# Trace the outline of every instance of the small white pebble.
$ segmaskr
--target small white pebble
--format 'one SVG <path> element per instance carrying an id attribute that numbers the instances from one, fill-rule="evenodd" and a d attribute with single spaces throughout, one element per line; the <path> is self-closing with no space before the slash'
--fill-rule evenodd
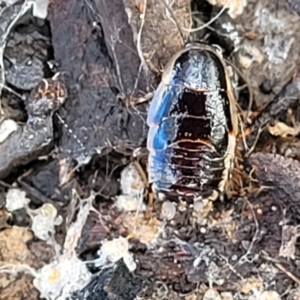
<path id="1" fill-rule="evenodd" d="M 234 299 L 232 293 L 230 292 L 224 292 L 222 293 L 221 294 L 222 300 L 233 300 Z"/>
<path id="2" fill-rule="evenodd" d="M 208 289 L 205 293 L 203 297 L 203 300 L 222 300 L 220 295 L 217 290 L 216 290 L 212 288 Z"/>
<path id="3" fill-rule="evenodd" d="M 281 300 L 281 298 L 279 294 L 275 291 L 265 291 L 259 296 L 259 300 Z"/>
<path id="4" fill-rule="evenodd" d="M 201 233 L 204 234 L 205 234 L 207 230 L 206 229 L 205 227 L 201 227 L 200 230 Z"/>
<path id="5" fill-rule="evenodd" d="M 233 254 L 235 255 L 232 255 L 231 259 L 233 260 L 231 261 L 236 261 L 237 259 L 237 255 Z"/>
<path id="6" fill-rule="evenodd" d="M 263 213 L 262 209 L 259 208 L 256 210 L 257 214 L 262 215 Z"/>
<path id="7" fill-rule="evenodd" d="M 204 205 L 203 201 L 196 201 L 193 206 L 195 211 L 198 212 L 202 211 L 204 207 Z"/>
<path id="8" fill-rule="evenodd" d="M 264 263 L 260 265 L 260 269 L 265 270 L 266 269 L 266 265 Z"/>
<path id="9" fill-rule="evenodd" d="M 167 201 L 164 202 L 162 206 L 162 216 L 164 219 L 171 220 L 174 218 L 176 213 L 176 209 L 175 204 L 167 200 Z"/>

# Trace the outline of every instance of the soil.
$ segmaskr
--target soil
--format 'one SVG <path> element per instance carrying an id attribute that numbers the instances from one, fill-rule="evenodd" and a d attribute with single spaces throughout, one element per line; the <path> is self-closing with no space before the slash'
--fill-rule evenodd
<path id="1" fill-rule="evenodd" d="M 207 300 L 212 299 L 271 299 L 300 300 L 300 249 L 299 238 L 300 126 L 300 75 L 298 67 L 300 61 L 299 0 L 224 1 L 220 0 L 197 1 L 133 0 L 116 1 L 82 0 L 54 0 L 50 1 L 36 1 L 34 7 L 26 1 L 3 1 L 0 5 L 0 68 L 1 72 L 0 143 L 0 300 L 35 299 L 102 299 L 106 300 L 163 299 Z M 238 137 L 237 155 L 230 197 L 210 203 L 199 213 L 185 203 L 152 202 L 147 175 L 147 109 L 168 59 L 187 42 L 199 40 L 222 47 L 236 95 L 242 134 Z M 223 9 L 227 2 L 229 10 Z"/>

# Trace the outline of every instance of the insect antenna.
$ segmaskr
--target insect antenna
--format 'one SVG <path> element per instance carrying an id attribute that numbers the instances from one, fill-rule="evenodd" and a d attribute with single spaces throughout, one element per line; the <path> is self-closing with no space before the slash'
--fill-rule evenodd
<path id="1" fill-rule="evenodd" d="M 253 95 L 253 91 L 249 82 L 249 81 L 243 73 L 238 68 L 238 67 L 233 64 L 233 63 L 226 59 L 224 59 L 225 62 L 233 68 L 242 79 L 245 83 L 249 93 L 249 100 L 247 112 L 245 117 L 246 123 L 252 106 L 253 104 L 254 97 Z"/>

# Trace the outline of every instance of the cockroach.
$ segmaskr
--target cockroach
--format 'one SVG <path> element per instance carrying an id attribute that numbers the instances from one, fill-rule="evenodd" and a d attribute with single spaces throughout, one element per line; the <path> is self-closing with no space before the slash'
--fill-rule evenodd
<path id="1" fill-rule="evenodd" d="M 149 151 L 148 162 L 149 183 L 151 183 L 153 191 L 165 197 L 198 201 L 208 200 L 213 201 L 225 193 L 227 184 L 230 179 L 235 155 L 236 142 L 238 131 L 238 117 L 236 109 L 236 102 L 232 87 L 223 57 L 218 47 L 198 42 L 188 43 L 170 59 L 162 75 L 161 82 L 156 90 L 148 111 L 147 122 L 149 129 L 147 143 L 147 147 Z"/>

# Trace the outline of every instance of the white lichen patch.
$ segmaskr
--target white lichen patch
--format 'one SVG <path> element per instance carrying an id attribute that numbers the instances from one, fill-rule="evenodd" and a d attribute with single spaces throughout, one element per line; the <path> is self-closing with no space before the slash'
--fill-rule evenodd
<path id="1" fill-rule="evenodd" d="M 115 263 L 121 259 L 123 259 L 123 261 L 127 267 L 130 272 L 134 271 L 136 268 L 136 264 L 134 260 L 133 256 L 129 251 L 129 245 L 128 240 L 122 237 L 120 237 L 113 240 L 104 242 L 101 248 L 98 252 L 99 258 L 95 261 L 95 265 L 100 267 L 111 263 Z"/>
<path id="2" fill-rule="evenodd" d="M 92 203 L 93 197 L 86 200 L 80 200 L 80 208 L 75 222 L 71 223 L 68 229 L 64 245 L 63 255 L 58 254 L 51 263 L 38 270 L 34 276 L 35 278 L 33 283 L 40 292 L 43 297 L 50 300 L 63 300 L 68 298 L 75 292 L 80 290 L 86 286 L 90 281 L 92 274 L 87 270 L 86 263 L 78 259 L 76 253 L 75 249 L 90 211 L 93 210 Z M 56 213 L 49 211 L 49 213 L 53 218 Z"/>
<path id="3" fill-rule="evenodd" d="M 118 210 L 130 212 L 137 211 L 146 211 L 146 205 L 141 201 L 143 200 L 129 195 L 118 195 L 120 196 L 116 196 L 116 201 L 115 203 Z"/>
<path id="4" fill-rule="evenodd" d="M 68 298 L 71 294 L 85 287 L 89 282 L 91 278 L 91 274 L 88 270 L 85 263 L 78 259 L 75 255 L 66 260 L 62 257 L 58 259 L 38 270 L 33 283 L 36 288 L 41 292 L 41 297 L 51 300 L 64 300 Z"/>
<path id="5" fill-rule="evenodd" d="M 269 61 L 274 64 L 279 64 L 283 62 L 287 59 L 292 46 L 295 40 L 295 34 L 293 25 L 294 17 L 291 17 L 288 12 L 280 11 L 281 17 L 280 19 L 276 13 L 261 5 L 255 12 L 255 24 L 256 30 L 264 36 L 264 51 L 267 56 Z"/>
<path id="6" fill-rule="evenodd" d="M 15 188 L 10 188 L 12 189 L 9 189 L 6 195 L 6 204 L 5 206 L 7 211 L 11 212 L 27 207 L 30 201 L 31 200 L 26 197 L 26 193 L 23 191 L 19 189 Z"/>
<path id="7" fill-rule="evenodd" d="M 47 241 L 55 234 L 55 226 L 59 225 L 63 222 L 62 216 L 58 215 L 57 210 L 53 205 L 49 203 L 44 203 L 43 206 L 35 210 L 28 209 L 28 213 L 32 220 L 32 223 L 31 228 L 34 233 L 36 237 L 42 240 Z"/>
<path id="8" fill-rule="evenodd" d="M 79 200 L 79 211 L 76 217 L 76 221 L 68 224 L 67 231 L 62 254 L 59 250 L 59 246 L 53 238 L 53 245 L 56 255 L 50 263 L 37 270 L 26 264 L 5 264 L 0 267 L 0 272 L 9 274 L 11 273 L 16 274 L 20 272 L 25 272 L 34 277 L 33 283 L 36 288 L 41 294 L 41 298 L 49 300 L 64 300 L 69 298 L 76 292 L 80 291 L 90 282 L 92 275 L 87 268 L 86 263 L 77 258 L 76 249 L 78 241 L 81 236 L 83 227 L 91 210 L 94 210 L 92 204 L 94 197 L 92 196 L 85 200 Z M 35 221 L 40 223 L 41 227 L 38 226 L 38 234 L 42 237 L 46 238 L 46 234 L 44 230 L 47 224 L 50 232 L 53 230 L 53 225 L 58 223 L 59 218 L 57 214 L 57 210 L 50 204 L 44 204 L 39 210 L 31 210 L 30 213 L 34 217 L 39 216 Z M 73 209 L 68 216 L 67 221 L 72 219 L 73 215 Z M 72 205 L 76 208 L 77 199 L 73 199 Z"/>

